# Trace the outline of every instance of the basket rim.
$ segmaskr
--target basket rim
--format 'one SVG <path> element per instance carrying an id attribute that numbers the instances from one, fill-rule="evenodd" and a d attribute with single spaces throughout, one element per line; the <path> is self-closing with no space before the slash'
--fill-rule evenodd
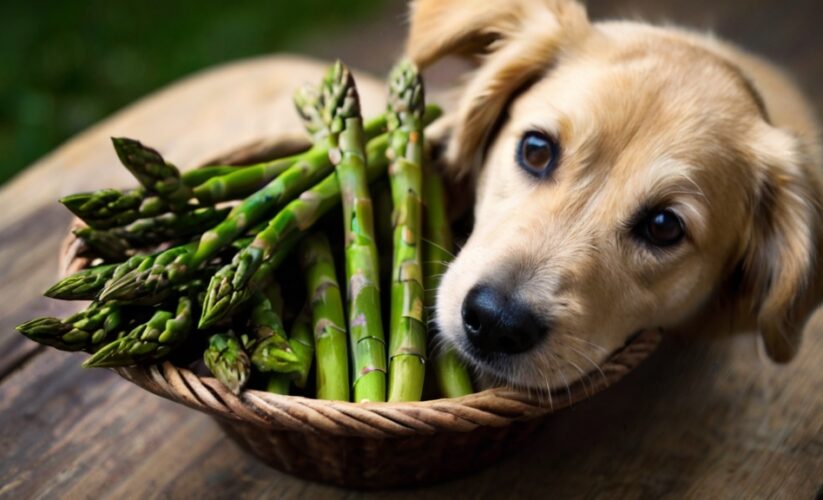
<path id="1" fill-rule="evenodd" d="M 114 369 L 120 376 L 157 395 L 224 419 L 244 422 L 263 429 L 277 429 L 349 437 L 380 438 L 404 437 L 442 432 L 468 432 L 484 426 L 499 427 L 548 415 L 596 395 L 620 380 L 655 350 L 661 339 L 660 331 L 648 330 L 640 333 L 602 365 L 603 376 L 595 380 L 580 379 L 569 388 L 553 391 L 550 398 L 546 393 L 528 393 L 514 388 L 498 387 L 456 398 L 446 398 L 413 402 L 360 402 L 321 400 L 299 396 L 274 394 L 254 389 L 246 389 L 236 396 L 213 377 L 200 377 L 188 369 L 175 366 L 169 362 L 155 365 Z"/>

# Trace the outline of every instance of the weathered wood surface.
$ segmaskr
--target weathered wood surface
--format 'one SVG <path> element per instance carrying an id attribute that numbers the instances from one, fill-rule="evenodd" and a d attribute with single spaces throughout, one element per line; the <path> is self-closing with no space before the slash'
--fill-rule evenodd
<path id="1" fill-rule="evenodd" d="M 68 192 L 129 183 L 105 140 L 111 134 L 135 135 L 158 147 L 173 161 L 188 165 L 260 138 L 273 137 L 290 125 L 291 109 L 271 100 L 285 78 L 266 57 L 200 74 L 142 101 L 69 142 L 0 190 L 0 451 L 0 498 L 48 497 L 84 498 L 273 496 L 291 498 L 349 497 L 358 494 L 298 480 L 265 467 L 231 443 L 208 417 L 150 395 L 106 371 L 79 369 L 80 356 L 43 350 L 13 332 L 13 326 L 36 315 L 69 313 L 71 306 L 38 297 L 57 272 L 56 250 L 70 217 L 53 200 Z M 531 446 L 498 465 L 474 475 L 418 491 L 388 494 L 399 499 L 424 494 L 434 497 L 588 497 L 813 498 L 823 489 L 823 314 L 818 314 L 810 327 L 800 357 L 789 366 L 778 368 L 759 356 L 754 338 L 668 343 L 648 363 L 617 386 L 591 400 L 551 417 Z M 740 0 L 721 3 L 674 0 L 612 1 L 589 2 L 593 16 L 639 14 L 709 27 L 784 64 L 796 75 L 819 109 L 823 109 L 822 7 L 819 1 Z M 384 24 L 380 31 L 363 30 L 315 53 L 341 56 L 366 69 L 384 70 L 400 41 Z M 382 23 L 397 23 L 398 16 L 389 13 Z"/>

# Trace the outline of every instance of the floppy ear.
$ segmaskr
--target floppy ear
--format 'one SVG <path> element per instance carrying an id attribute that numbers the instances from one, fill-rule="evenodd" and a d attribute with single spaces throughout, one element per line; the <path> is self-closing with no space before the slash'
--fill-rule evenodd
<path id="1" fill-rule="evenodd" d="M 412 5 L 412 22 L 406 49 L 407 55 L 422 68 L 447 55 L 457 55 L 481 58 L 481 64 L 464 88 L 457 106 L 452 135 L 446 153 L 447 161 L 457 169 L 457 175 L 465 175 L 481 160 L 485 139 L 512 96 L 526 84 L 534 80 L 547 70 L 562 49 L 587 32 L 590 27 L 585 10 L 581 5 L 571 0 L 497 0 L 482 2 L 475 0 L 416 0 Z"/>
<path id="2" fill-rule="evenodd" d="M 808 318 L 820 302 L 820 287 L 818 283 L 818 240 L 821 228 L 821 211 L 817 200 L 820 194 L 820 185 L 808 170 L 811 160 L 800 140 L 785 132 L 770 127 L 757 141 L 758 189 L 752 234 L 746 256 L 744 273 L 752 298 L 757 325 L 769 356 L 776 362 L 786 362 L 792 359 L 798 350 L 804 326 Z"/>

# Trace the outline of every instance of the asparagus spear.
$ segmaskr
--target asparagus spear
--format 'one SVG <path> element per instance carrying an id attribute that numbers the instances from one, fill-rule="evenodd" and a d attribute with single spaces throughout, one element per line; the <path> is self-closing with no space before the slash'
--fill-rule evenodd
<path id="1" fill-rule="evenodd" d="M 335 166 L 342 200 L 346 251 L 346 277 L 348 285 L 348 318 L 353 359 L 353 383 L 354 401 L 386 401 L 386 360 L 380 302 L 378 253 L 376 248 L 371 198 L 368 190 L 367 161 L 363 145 L 363 132 L 359 101 L 354 81 L 348 68 L 338 61 L 326 75 L 321 85 L 323 105 L 321 112 L 329 132 L 328 140 L 330 156 Z"/>
<path id="2" fill-rule="evenodd" d="M 115 277 L 119 279 L 125 274 L 132 271 L 146 273 L 139 278 L 144 281 L 149 275 L 145 270 L 150 270 L 155 263 L 157 258 L 163 251 L 154 254 L 135 256 L 125 262 L 101 265 L 79 271 L 62 279 L 46 291 L 44 295 L 51 298 L 66 300 L 92 300 L 100 294 L 106 284 Z M 243 238 L 235 242 L 237 249 L 243 248 L 251 242 L 251 238 Z M 126 281 L 131 283 L 131 277 Z M 195 245 L 191 245 L 192 250 Z"/>
<path id="3" fill-rule="evenodd" d="M 303 162 L 314 164 L 325 161 L 325 152 L 311 149 L 305 152 L 259 164 L 242 168 L 226 175 L 212 178 L 193 189 L 193 193 L 199 202 L 205 204 L 212 204 L 229 200 L 242 198 L 250 195 L 282 174 L 288 169 L 298 163 Z"/>
<path id="4" fill-rule="evenodd" d="M 94 299 L 105 284 L 113 275 L 118 264 L 108 264 L 97 266 L 82 270 L 64 278 L 47 290 L 44 295 L 51 298 L 66 300 L 90 300 Z"/>
<path id="5" fill-rule="evenodd" d="M 202 236 L 197 250 L 190 261 L 190 268 L 196 268 L 210 258 L 218 251 L 230 243 L 244 231 L 258 222 L 274 210 L 282 206 L 325 177 L 332 170 L 327 160 L 319 155 L 304 157 L 263 188 L 244 200 L 232 210 L 225 221 Z"/>
<path id="6" fill-rule="evenodd" d="M 337 280 L 333 258 L 326 237 L 318 232 L 306 237 L 301 246 L 299 253 L 306 279 L 308 298 L 311 309 L 315 346 L 316 368 L 316 390 L 318 399 L 349 401 L 349 367 L 343 302 Z"/>
<path id="7" fill-rule="evenodd" d="M 314 337 L 312 333 L 312 319 L 310 307 L 305 307 L 297 317 L 294 322 L 289 339 L 289 343 L 298 361 L 297 367 L 293 375 L 295 385 L 300 388 L 305 388 L 314 356 L 315 346 Z"/>
<path id="8" fill-rule="evenodd" d="M 114 148 L 122 164 L 126 167 L 145 189 L 156 194 L 167 203 L 172 210 L 179 210 L 186 206 L 187 202 L 192 196 L 191 188 L 183 182 L 180 172 L 174 165 L 167 163 L 157 151 L 142 144 L 138 141 L 127 138 L 111 138 Z"/>
<path id="9" fill-rule="evenodd" d="M 186 295 L 179 297 L 176 312 L 157 310 L 147 322 L 139 325 L 126 335 L 111 342 L 102 347 L 83 363 L 83 367 L 107 367 L 124 366 L 161 360 L 169 354 L 171 350 L 182 342 L 194 328 L 192 305 L 192 300 Z"/>
<path id="10" fill-rule="evenodd" d="M 177 275 L 181 272 L 181 262 L 187 262 L 187 255 L 193 252 L 197 247 L 197 241 L 171 248 L 154 254 L 134 256 L 115 267 L 110 279 L 106 281 L 99 295 L 101 299 L 110 300 L 119 300 L 125 302 L 149 301 L 161 298 L 171 290 L 171 285 L 180 282 L 185 283 L 184 279 L 178 279 Z M 237 251 L 249 245 L 253 238 L 245 237 L 234 241 L 232 245 Z M 260 231 L 258 226 L 250 231 Z M 170 277 L 175 280 L 170 283 Z"/>
<path id="11" fill-rule="evenodd" d="M 215 165 L 210 165 L 189 169 L 181 174 L 181 180 L 185 186 L 193 189 L 214 178 L 225 176 L 244 170 L 247 166 Z"/>
<path id="12" fill-rule="evenodd" d="M 282 322 L 283 306 L 279 285 L 274 281 L 264 288 L 265 292 L 256 294 L 256 304 L 252 312 L 252 324 L 254 328 L 254 333 L 257 338 L 251 345 L 252 353 L 252 364 L 266 376 L 266 391 L 278 394 L 288 394 L 292 373 L 299 369 L 300 364 L 288 341 L 286 332 Z"/>
<path id="13" fill-rule="evenodd" d="M 273 287 L 269 287 L 268 293 L 256 293 L 255 298 L 255 303 L 251 316 L 251 322 L 257 339 L 252 350 L 251 361 L 260 372 L 269 372 L 288 373 L 298 369 L 298 358 L 293 352 L 280 316 L 273 308 L 271 293 Z"/>
<path id="14" fill-rule="evenodd" d="M 213 334 L 209 339 L 209 344 L 204 354 L 204 362 L 215 377 L 235 394 L 239 394 L 251 375 L 251 362 L 241 343 L 232 332 Z"/>
<path id="15" fill-rule="evenodd" d="M 424 225 L 423 258 L 425 282 L 425 303 L 428 308 L 433 308 L 436 301 L 436 291 L 452 257 L 453 241 L 446 208 L 446 194 L 441 180 L 437 173 L 427 169 L 423 177 L 423 191 L 426 202 L 424 213 L 425 218 Z M 459 397 L 473 392 L 471 378 L 467 370 L 453 349 L 445 348 L 434 356 L 433 360 L 435 375 L 440 392 L 444 397 Z"/>
<path id="16" fill-rule="evenodd" d="M 243 252 L 248 245 L 242 248 L 234 257 L 231 263 L 219 269 L 211 278 L 204 299 L 203 307 L 198 328 L 203 329 L 215 324 L 228 316 L 240 306 L 250 299 L 254 293 L 270 282 L 273 273 L 284 259 L 288 256 L 299 238 L 299 234 L 286 237 L 276 251 L 265 261 L 248 274 L 237 274 L 236 269 L 244 273 L 247 263 L 241 261 Z M 243 286 L 239 286 L 239 276 L 244 276 Z"/>
<path id="17" fill-rule="evenodd" d="M 106 261 L 111 262 L 120 262 L 128 258 L 129 253 L 131 249 L 130 243 L 110 230 L 97 230 L 87 227 L 82 227 L 73 230 L 73 234 L 80 238 L 100 256 Z"/>
<path id="18" fill-rule="evenodd" d="M 91 300 L 100 295 L 105 286 L 110 280 L 119 279 L 129 272 L 141 273 L 139 280 L 147 279 L 153 266 L 157 262 L 157 258 L 167 251 L 162 251 L 153 254 L 134 256 L 125 262 L 101 265 L 79 271 L 62 279 L 46 291 L 44 295 L 51 298 L 66 300 Z M 251 242 L 251 238 L 244 238 L 234 241 L 235 248 L 240 249 L 246 246 Z M 175 248 L 173 253 L 181 250 L 180 246 Z M 191 244 L 188 248 L 193 249 L 195 245 Z M 125 280 L 130 283 L 132 276 Z M 166 258 L 170 258 L 171 254 L 167 254 Z"/>
<path id="19" fill-rule="evenodd" d="M 124 260 L 124 258 L 116 258 L 118 254 L 124 256 L 131 248 L 153 245 L 166 241 L 184 239 L 191 236 L 199 234 L 213 227 L 223 220 L 229 212 L 229 208 L 216 208 L 208 206 L 195 208 L 182 212 L 168 212 L 155 217 L 139 219 L 124 226 L 103 230 L 88 228 L 82 228 L 75 230 L 75 234 L 83 239 L 107 260 Z"/>
<path id="20" fill-rule="evenodd" d="M 311 138 L 315 145 L 321 144 L 329 136 L 329 131 L 323 118 L 320 105 L 321 97 L 316 86 L 308 84 L 298 87 L 293 96 L 293 100 L 296 109 L 302 120 L 304 127 Z M 381 128 L 385 128 L 386 122 L 382 119 Z M 325 148 L 321 147 L 317 148 L 325 152 Z"/>
<path id="21" fill-rule="evenodd" d="M 203 232 L 213 227 L 225 219 L 229 212 L 230 208 L 218 208 L 207 206 L 181 212 L 169 212 L 153 218 L 139 219 L 124 227 L 112 231 L 128 241 L 134 246 L 143 246 L 178 239 L 184 239 Z"/>
<path id="22" fill-rule="evenodd" d="M 389 143 L 387 154 L 390 160 L 389 174 L 393 203 L 393 260 L 391 282 L 391 298 L 389 360 L 389 401 L 419 401 L 422 396 L 425 373 L 426 353 L 426 328 L 424 316 L 424 290 L 421 265 L 420 242 L 422 229 L 421 212 L 423 133 L 424 88 L 416 67 L 410 61 L 401 61 L 393 70 L 389 79 L 388 113 Z"/>
<path id="23" fill-rule="evenodd" d="M 170 291 L 172 283 L 183 281 L 175 279 L 178 274 L 182 274 L 179 269 L 181 262 L 185 262 L 197 247 L 197 241 L 171 248 L 157 254 L 134 256 L 116 267 L 111 280 L 107 282 L 100 294 L 100 300 L 135 301 L 139 299 L 156 298 L 161 297 Z"/>
<path id="24" fill-rule="evenodd" d="M 88 193 L 79 193 L 62 198 L 58 200 L 91 228 L 103 230 L 124 225 L 143 217 L 152 217 L 164 213 L 169 210 L 168 205 L 160 198 L 150 194 L 143 188 L 126 191 L 122 191 L 114 189 L 105 189 Z"/>
<path id="25" fill-rule="evenodd" d="M 90 227 L 96 229 L 106 229 L 126 225 L 140 218 L 153 217 L 169 211 L 170 207 L 164 200 L 153 192 L 143 187 L 124 191 L 113 189 L 104 189 L 92 192 L 73 194 L 58 200 Z M 194 188 L 214 177 L 227 176 L 244 169 L 239 167 L 225 166 L 209 166 L 192 169 L 184 173 L 180 177 L 181 182 L 188 188 Z"/>
<path id="26" fill-rule="evenodd" d="M 16 329 L 25 336 L 39 343 L 67 351 L 82 351 L 91 352 L 113 338 L 124 323 L 123 316 L 120 306 L 109 303 L 92 303 L 88 308 L 77 313 L 64 320 L 51 317 L 38 318 L 17 326 Z"/>

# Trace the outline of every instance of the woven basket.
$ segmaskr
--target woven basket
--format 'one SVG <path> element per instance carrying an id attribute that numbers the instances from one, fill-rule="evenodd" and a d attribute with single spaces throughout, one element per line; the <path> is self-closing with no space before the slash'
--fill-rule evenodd
<path id="1" fill-rule="evenodd" d="M 214 416 L 225 432 L 245 449 L 275 468 L 305 478 L 348 487 L 373 489 L 425 484 L 456 477 L 492 463 L 519 446 L 543 421 L 543 417 L 597 393 L 619 380 L 655 350 L 660 340 L 658 332 L 641 332 L 601 366 L 602 373 L 552 393 L 524 393 L 508 388 L 495 388 L 459 398 L 433 400 L 411 403 L 354 403 L 278 395 L 256 390 L 245 390 L 235 396 L 213 377 L 199 377 L 188 369 L 175 366 L 168 362 L 152 366 L 123 368 L 114 370 L 124 378 L 152 393 Z M 72 235 L 65 240 L 61 253 L 61 274 L 66 275 L 88 266 L 90 261 L 83 256 L 84 244 Z"/>

